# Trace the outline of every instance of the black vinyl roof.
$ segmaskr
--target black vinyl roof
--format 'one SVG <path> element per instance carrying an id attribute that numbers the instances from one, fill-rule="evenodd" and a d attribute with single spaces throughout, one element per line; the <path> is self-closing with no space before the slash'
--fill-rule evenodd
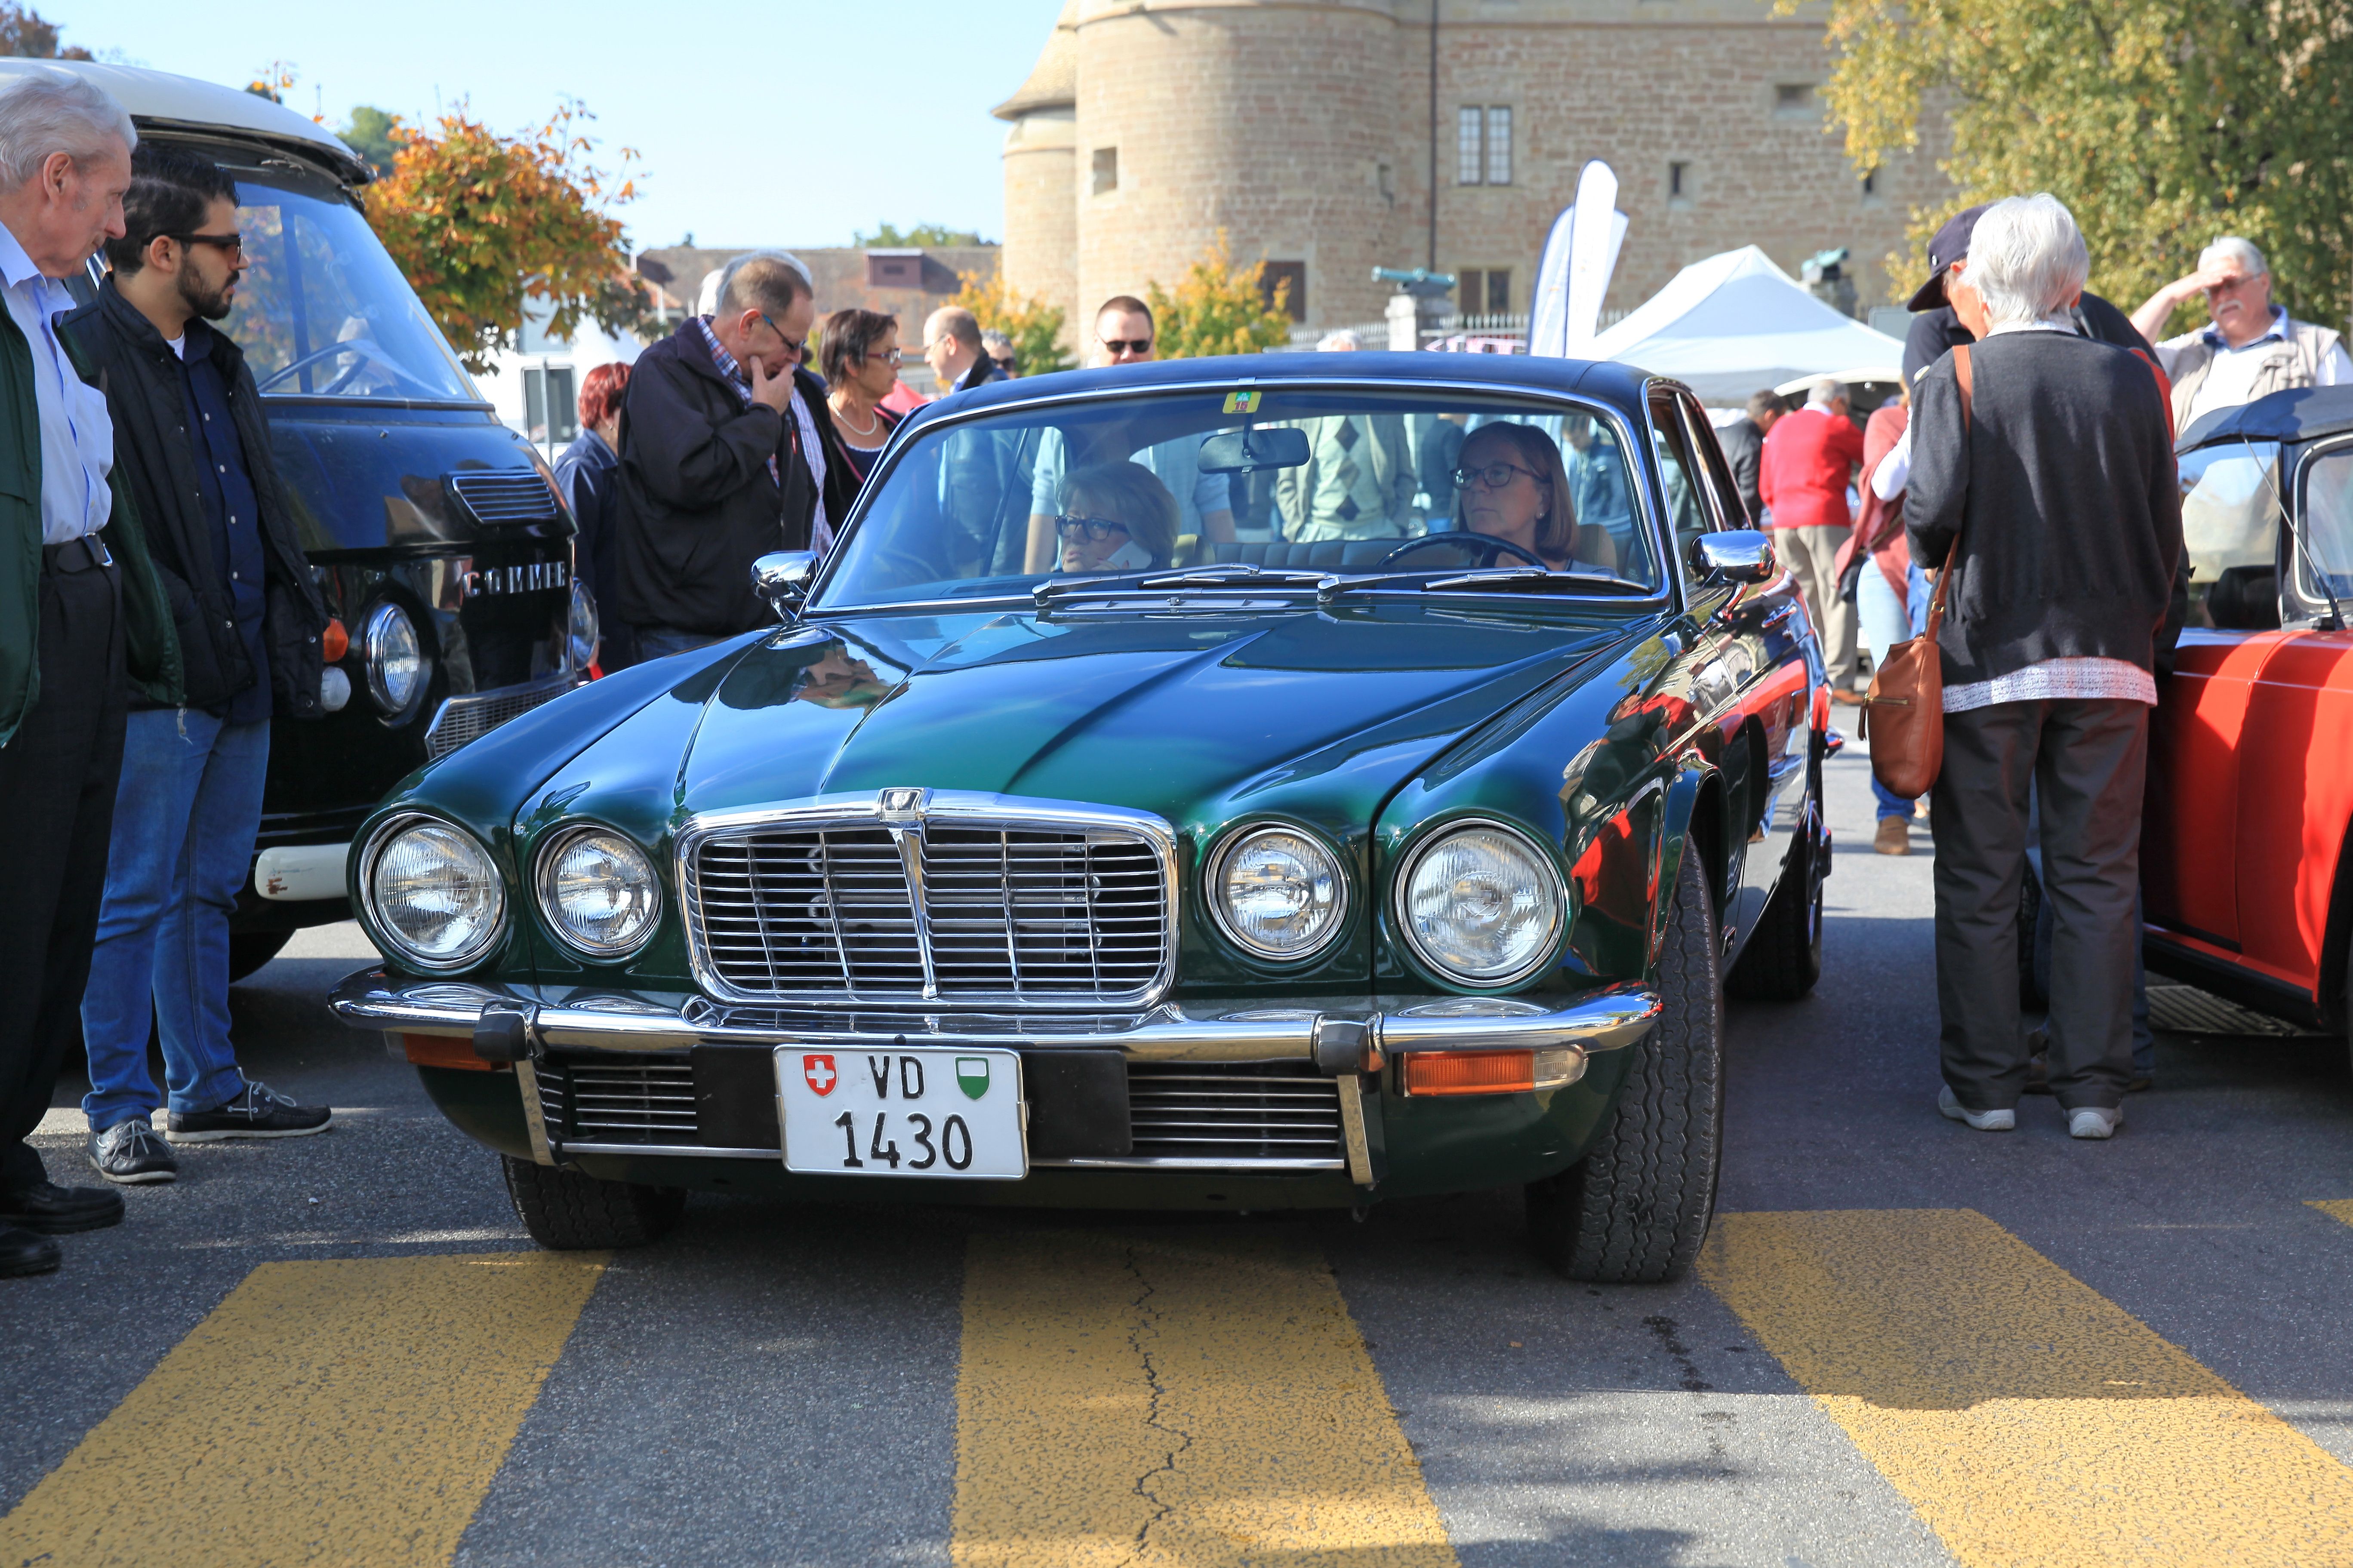
<path id="1" fill-rule="evenodd" d="M 2353 386 L 2289 388 L 2237 406 L 2216 410 L 2200 417 L 2178 439 L 2177 451 L 2183 452 L 2224 440 L 2294 443 L 2353 429 Z"/>

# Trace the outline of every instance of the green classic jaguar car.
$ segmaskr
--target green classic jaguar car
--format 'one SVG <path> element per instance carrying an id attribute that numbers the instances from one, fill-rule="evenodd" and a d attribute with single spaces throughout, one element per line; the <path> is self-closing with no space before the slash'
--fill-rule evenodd
<path id="1" fill-rule="evenodd" d="M 439 1109 L 499 1158 L 522 1224 L 548 1247 L 621 1247 L 659 1238 L 695 1188 L 841 1201 L 1132 1208 L 1357 1208 L 1409 1195 L 1522 1184 L 1537 1250 L 1572 1279 L 1657 1281 L 1688 1267 L 1710 1224 L 1720 1154 L 1724 994 L 1795 999 L 1817 980 L 1829 843 L 1819 800 L 1831 711 L 1818 645 L 1795 584 L 1750 523 L 1704 415 L 1685 387 L 1612 363 L 1362 353 L 1193 361 L 1018 380 L 949 397 L 906 421 L 828 559 L 776 554 L 753 569 L 778 624 L 612 676 L 545 705 L 409 777 L 364 826 L 349 866 L 353 903 L 385 959 L 333 994 L 340 1016 L 397 1037 Z"/>

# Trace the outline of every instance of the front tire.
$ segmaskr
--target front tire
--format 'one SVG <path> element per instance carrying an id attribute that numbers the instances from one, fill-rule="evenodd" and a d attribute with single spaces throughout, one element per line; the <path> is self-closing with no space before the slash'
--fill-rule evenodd
<path id="1" fill-rule="evenodd" d="M 1816 986 L 1822 968 L 1824 878 L 1818 869 L 1823 850 L 1818 832 L 1810 827 L 1799 843 L 1773 896 L 1725 983 L 1725 994 L 1737 999 L 1788 1002 L 1802 999 Z"/>
<path id="2" fill-rule="evenodd" d="M 1715 1197 L 1722 1141 L 1722 998 L 1718 974 L 1717 921 L 1705 869 L 1694 847 L 1686 844 L 1668 917 L 1658 973 L 1664 1015 L 1636 1046 L 1612 1121 L 1580 1163 L 1559 1175 L 1527 1185 L 1526 1199 L 1532 1240 L 1545 1260 L 1571 1280 L 1648 1284 L 1679 1279 L 1694 1261 L 1707 1233 Z"/>
<path id="3" fill-rule="evenodd" d="M 686 1195 L 682 1189 L 658 1188 L 599 1180 L 576 1172 L 501 1155 L 505 1182 L 512 1205 L 527 1234 L 542 1247 L 553 1250 L 606 1249 L 640 1247 L 659 1240 L 674 1227 L 682 1213 Z"/>

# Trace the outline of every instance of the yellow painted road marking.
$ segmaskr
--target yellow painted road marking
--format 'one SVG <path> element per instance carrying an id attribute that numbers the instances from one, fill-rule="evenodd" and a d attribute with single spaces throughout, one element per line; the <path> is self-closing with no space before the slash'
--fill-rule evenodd
<path id="1" fill-rule="evenodd" d="M 1189 1568 L 1267 1563 L 1451 1568 L 1456 1562 L 1415 1459 L 1325 1261 L 1310 1247 L 1261 1232 L 1193 1231 L 1137 1237 L 1076 1233 L 975 1237 L 969 1244 L 964 1306 L 953 1558 L 958 1568 L 1085 1568 L 1113 1563 Z"/>
<path id="2" fill-rule="evenodd" d="M 2353 1200 L 2308 1200 L 2308 1205 L 2330 1215 L 2349 1226 L 2353 1226 Z"/>
<path id="3" fill-rule="evenodd" d="M 2353 1470 L 1986 1216 L 1967 1209 L 1720 1215 L 1701 1262 L 1702 1276 L 1969 1568 L 2097 1564 L 2314 1568 L 2353 1563 Z"/>
<path id="4" fill-rule="evenodd" d="M 253 1270 L 0 1524 L 0 1563 L 38 1558 L 46 1568 L 118 1563 L 448 1563 L 598 1279 L 601 1256 L 528 1253 L 268 1263 Z"/>

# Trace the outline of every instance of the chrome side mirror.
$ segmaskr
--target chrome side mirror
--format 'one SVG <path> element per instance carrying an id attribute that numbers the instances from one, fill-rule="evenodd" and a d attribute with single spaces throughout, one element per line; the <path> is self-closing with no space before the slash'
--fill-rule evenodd
<path id="1" fill-rule="evenodd" d="M 750 574 L 754 590 L 782 622 L 789 624 L 796 616 L 819 557 L 812 551 L 791 551 L 765 553 L 754 562 Z"/>
<path id="2" fill-rule="evenodd" d="M 1701 534 L 1693 539 L 1687 558 L 1694 570 L 1703 575 L 1735 584 L 1764 584 L 1778 575 L 1778 553 L 1767 531 L 1745 529 Z"/>

